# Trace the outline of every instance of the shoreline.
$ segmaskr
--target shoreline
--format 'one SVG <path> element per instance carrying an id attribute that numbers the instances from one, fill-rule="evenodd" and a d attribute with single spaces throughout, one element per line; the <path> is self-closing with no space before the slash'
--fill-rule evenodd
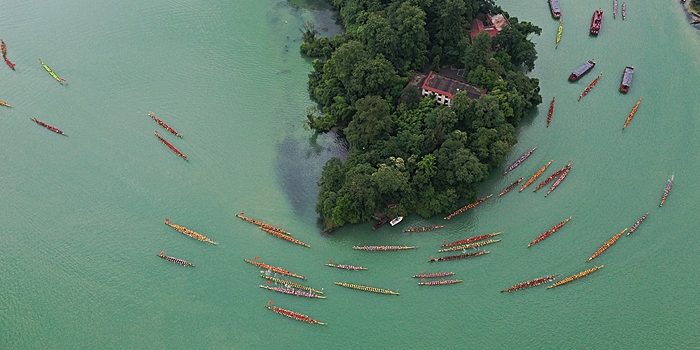
<path id="1" fill-rule="evenodd" d="M 696 9 L 693 8 L 691 2 L 689 1 L 684 2 L 686 3 L 681 3 L 681 5 L 686 15 L 686 18 L 689 24 L 699 30 L 700 30 L 700 17 L 697 17 L 692 14 L 692 12 L 698 13 Z M 693 22 L 695 22 L 698 21 L 697 23 L 693 24 Z"/>

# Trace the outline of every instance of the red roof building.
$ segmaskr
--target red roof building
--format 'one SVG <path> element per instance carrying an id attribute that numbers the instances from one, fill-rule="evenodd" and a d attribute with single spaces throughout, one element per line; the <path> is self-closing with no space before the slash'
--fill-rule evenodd
<path id="1" fill-rule="evenodd" d="M 477 99 L 486 92 L 466 83 L 431 71 L 427 76 L 420 86 L 422 96 L 425 97 L 430 96 L 431 94 L 435 95 L 439 104 L 450 106 L 455 94 L 461 91 L 465 91 L 469 99 Z"/>
<path id="2" fill-rule="evenodd" d="M 470 38 L 473 43 L 473 38 L 483 31 L 486 31 L 491 37 L 495 37 L 503 28 L 510 25 L 507 19 L 502 14 L 492 15 L 486 14 L 486 23 L 478 18 L 474 18 L 471 24 L 470 33 Z"/>

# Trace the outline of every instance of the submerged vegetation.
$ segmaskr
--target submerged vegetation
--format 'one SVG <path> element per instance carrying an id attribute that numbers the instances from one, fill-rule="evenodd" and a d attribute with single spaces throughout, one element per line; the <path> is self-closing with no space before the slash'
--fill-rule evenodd
<path id="1" fill-rule="evenodd" d="M 537 55 L 534 44 L 527 38 L 542 31 L 537 26 L 510 16 L 489 0 L 332 0 L 347 31 L 332 38 L 319 37 L 311 23 L 302 28 L 301 52 L 314 58 L 308 84 L 309 94 L 319 105 L 308 110 L 308 126 L 318 132 L 337 131 L 348 140 L 349 153 L 344 163 L 339 158 L 331 158 L 323 168 L 316 210 L 323 219 L 326 232 L 350 223 L 364 222 L 384 216 L 405 215 L 413 211 L 424 217 L 454 210 L 460 200 L 472 201 L 476 198 L 478 186 L 488 175 L 490 170 L 500 166 L 516 141 L 515 130 L 524 114 L 541 103 L 538 79 L 528 77 L 523 73 L 533 69 Z M 462 68 L 467 82 L 487 93 L 473 100 L 463 90 L 454 94 L 450 107 L 439 105 L 433 95 L 422 99 L 420 87 L 409 84 L 416 72 L 421 72 L 427 66 L 436 71 L 447 66 Z M 474 18 L 485 19 L 485 14 L 503 14 L 510 24 L 493 37 L 483 31 L 470 40 L 470 25 Z"/>

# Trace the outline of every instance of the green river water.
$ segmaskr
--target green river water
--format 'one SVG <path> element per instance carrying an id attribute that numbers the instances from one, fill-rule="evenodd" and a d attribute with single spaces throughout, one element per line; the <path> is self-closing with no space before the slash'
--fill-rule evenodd
<path id="1" fill-rule="evenodd" d="M 298 54 L 301 24 L 312 19 L 326 36 L 338 31 L 320 1 L 305 9 L 280 0 L 191 1 L 1 1 L 0 32 L 17 71 L 0 65 L 0 99 L 15 106 L 0 109 L 0 349 L 124 349 L 369 348 L 420 349 L 430 348 L 675 349 L 700 348 L 700 240 L 697 229 L 700 182 L 699 129 L 700 35 L 689 25 L 678 1 L 628 0 L 628 19 L 612 19 L 612 1 L 560 1 L 565 20 L 562 43 L 554 49 L 557 21 L 551 18 L 546 1 L 501 0 L 497 3 L 513 15 L 542 27 L 542 35 L 534 38 L 540 56 L 531 75 L 539 78 L 544 102 L 521 126 L 509 163 L 537 144 L 537 152 L 505 178 L 498 168 L 481 188 L 481 195 L 496 193 L 519 177 L 528 177 L 551 158 L 555 170 L 571 160 L 574 168 L 563 184 L 546 199 L 543 192 L 511 192 L 447 221 L 438 216 L 427 221 L 413 214 L 397 226 L 371 231 L 371 223 L 342 228 L 329 237 L 321 234 L 314 208 L 320 168 L 330 156 L 343 154 L 343 145 L 326 135 L 315 137 L 302 127 L 309 101 L 306 84 L 311 62 Z M 242 261 L 253 258 L 309 277 L 305 284 L 325 290 L 326 300 L 297 298 L 260 289 L 258 269 Z M 491 254 L 473 259 L 428 264 L 443 240 L 449 241 L 502 230 L 501 242 L 487 247 Z M 551 274 L 571 275 L 595 265 L 606 267 L 586 278 L 550 291 L 542 286 L 515 293 L 498 292 L 516 283 Z M 306 248 L 276 239 L 234 216 L 240 212 L 286 229 L 313 248 Z M 452 270 L 465 283 L 439 287 L 419 287 L 411 274 Z M 650 216 L 632 236 L 625 236 L 592 263 L 586 258 L 611 237 L 647 212 Z M 271 300 L 280 307 L 300 312 L 329 324 L 321 327 L 293 321 L 262 308 Z M 360 292 L 332 285 L 334 280 L 400 290 L 399 297 Z M 165 216 L 220 243 L 215 246 L 193 240 L 162 224 Z M 350 247 L 357 244 L 418 245 L 416 250 L 400 252 L 357 252 Z M 529 249 L 526 243 L 571 214 L 573 220 L 550 238 Z M 599 64 L 576 84 L 566 81 L 570 72 L 591 57 Z M 588 36 L 591 14 L 600 6 L 607 12 L 599 37 Z M 634 84 L 627 95 L 617 92 L 624 66 L 635 66 Z M 163 130 L 148 117 L 149 110 L 185 135 L 181 140 Z M 180 267 L 155 257 L 161 251 L 197 264 L 195 268 Z M 367 266 L 369 271 L 353 272 L 324 267 L 326 261 Z M 154 129 L 190 158 L 180 159 L 153 136 Z M 645 97 L 631 125 L 622 132 L 621 126 L 640 95 Z M 665 205 L 659 209 L 659 200 L 670 174 L 677 179 Z M 401 233 L 408 226 L 444 225 L 444 229 L 423 233 Z M 599 72 L 604 72 L 599 84 L 580 102 L 576 97 Z M 69 136 L 59 136 L 29 121 L 33 117 L 64 130 Z M 39 65 L 39 57 L 68 83 L 59 86 Z M 553 95 L 557 102 L 551 127 L 545 129 L 547 109 Z"/>

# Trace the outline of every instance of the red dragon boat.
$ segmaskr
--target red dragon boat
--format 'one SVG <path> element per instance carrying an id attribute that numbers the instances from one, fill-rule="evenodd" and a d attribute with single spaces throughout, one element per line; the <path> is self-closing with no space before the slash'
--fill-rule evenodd
<path id="1" fill-rule="evenodd" d="M 545 197 L 546 197 L 558 187 L 561 183 L 568 175 L 571 169 L 571 166 L 569 166 L 567 170 L 565 170 L 563 174 L 558 178 L 550 188 L 545 195 Z"/>
<path id="2" fill-rule="evenodd" d="M 516 181 L 511 184 L 507 187 L 498 195 L 499 197 L 507 193 L 517 186 L 520 182 L 522 182 L 524 178 L 522 177 Z"/>
<path id="3" fill-rule="evenodd" d="M 291 233 L 287 231 L 277 227 L 271 225 L 261 221 L 244 216 L 244 212 L 240 212 L 242 213 L 236 214 L 236 218 L 237 217 L 254 224 L 260 227 L 275 231 L 279 233 L 287 235 L 291 235 Z"/>
<path id="4" fill-rule="evenodd" d="M 483 240 L 499 235 L 503 233 L 503 231 L 499 231 L 494 233 L 477 236 L 472 237 L 465 239 L 460 240 L 449 243 L 443 243 L 442 246 L 443 247 L 459 246 L 462 245 Z"/>
<path id="5" fill-rule="evenodd" d="M 551 281 L 559 277 L 561 275 L 557 274 L 558 275 L 551 275 L 539 278 L 534 279 L 529 281 L 520 283 L 512 286 L 504 290 L 501 290 L 501 292 L 510 292 L 519 290 L 540 285 Z"/>
<path id="6" fill-rule="evenodd" d="M 580 95 L 578 99 L 579 101 L 590 92 L 593 87 L 598 83 L 600 78 L 602 77 L 603 73 L 601 72 L 598 77 L 595 78 L 584 90 Z"/>
<path id="7" fill-rule="evenodd" d="M 445 217 L 444 218 L 445 220 L 449 220 L 453 217 L 462 213 L 477 206 L 482 203 L 486 200 L 493 196 L 491 194 L 487 196 L 480 199 L 473 203 L 467 205 L 461 208 L 456 211 Z"/>
<path id="8" fill-rule="evenodd" d="M 614 236 L 609 240 L 602 245 L 595 253 L 590 256 L 587 262 L 589 262 L 597 257 L 601 254 L 616 242 L 628 229 L 626 228 Z"/>
<path id="9" fill-rule="evenodd" d="M 647 213 L 642 216 L 641 218 L 637 220 L 633 226 L 632 226 L 627 234 L 627 236 L 628 236 L 634 232 L 643 222 L 647 217 L 649 213 L 648 211 Z"/>
<path id="10" fill-rule="evenodd" d="M 158 139 L 175 153 L 179 156 L 188 161 L 188 159 L 186 155 L 185 155 L 176 148 L 166 140 L 160 136 L 159 137 L 158 131 L 155 131 L 154 134 Z"/>
<path id="11" fill-rule="evenodd" d="M 566 165 L 558 170 L 549 177 L 539 184 L 536 187 L 533 191 L 534 192 L 535 192 L 545 186 L 550 182 L 556 178 L 569 168 L 571 167 L 571 162 Z"/>
<path id="12" fill-rule="evenodd" d="M 528 244 L 528 248 L 535 244 L 539 243 L 540 242 L 548 237 L 552 234 L 559 230 L 562 227 L 571 220 L 572 216 L 570 216 L 570 217 L 554 226 L 542 234 L 537 238 Z"/>
<path id="13" fill-rule="evenodd" d="M 321 322 L 317 320 L 311 318 L 305 315 L 292 311 L 284 309 L 268 304 L 264 306 L 270 310 L 282 315 L 296 320 L 305 322 L 313 324 L 323 325 L 327 325 L 327 323 Z"/>
<path id="14" fill-rule="evenodd" d="M 10 68 L 13 70 L 15 70 L 15 68 L 16 64 L 12 63 L 7 57 L 6 55 L 7 51 L 6 45 L 4 41 L 5 40 L 0 39 L 0 44 L 2 56 L 5 62 L 8 66 Z"/>
<path id="15" fill-rule="evenodd" d="M 604 11 L 601 9 L 596 9 L 592 17 L 590 29 L 590 34 L 594 35 L 598 35 L 602 25 Z"/>
<path id="16" fill-rule="evenodd" d="M 149 116 L 156 122 L 165 129 L 167 130 L 176 136 L 182 138 L 182 135 L 176 131 L 171 127 L 167 124 L 158 118 L 152 113 L 154 112 L 149 111 Z"/>
<path id="17" fill-rule="evenodd" d="M 490 253 L 490 251 L 478 251 L 480 252 L 469 253 L 457 255 L 447 256 L 436 258 L 432 258 L 427 261 L 429 262 L 437 262 L 446 261 L 457 260 L 485 255 Z"/>
<path id="18" fill-rule="evenodd" d="M 547 127 L 549 126 L 551 122 L 554 109 L 555 105 L 555 97 L 553 97 L 552 102 L 551 100 L 550 105 L 548 113 L 546 128 Z"/>
<path id="19" fill-rule="evenodd" d="M 30 118 L 30 120 L 34 121 L 34 122 L 43 127 L 58 134 L 65 135 L 63 136 L 68 136 L 68 135 L 64 133 L 64 132 L 57 128 L 40 121 L 35 118 Z"/>

